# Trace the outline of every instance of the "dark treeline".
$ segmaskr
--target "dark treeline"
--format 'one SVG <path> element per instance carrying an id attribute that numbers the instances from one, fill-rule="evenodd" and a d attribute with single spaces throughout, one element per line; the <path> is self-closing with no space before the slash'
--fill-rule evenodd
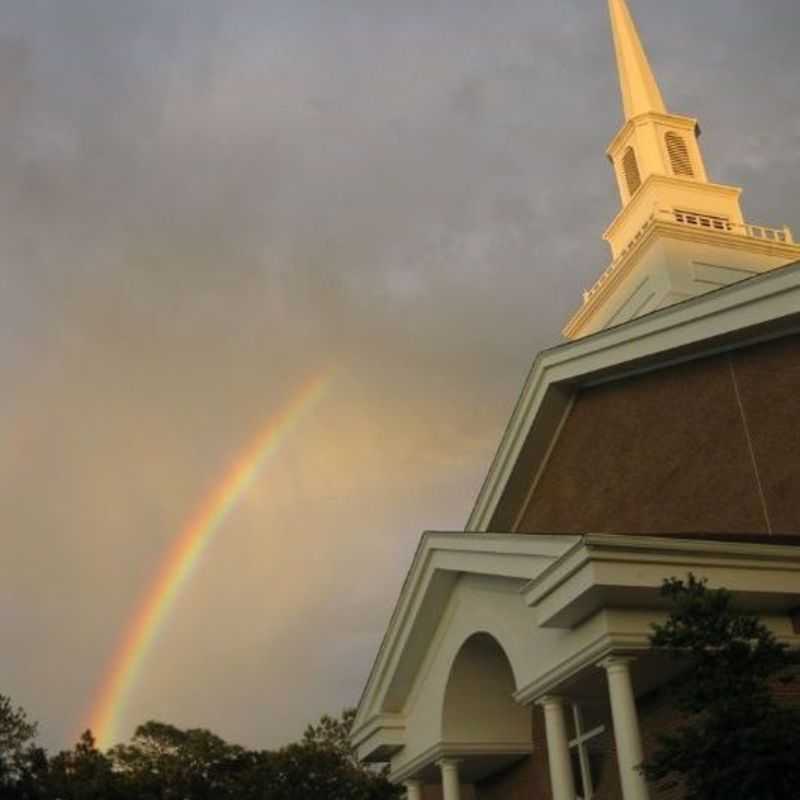
<path id="1" fill-rule="evenodd" d="M 323 717 L 317 725 L 309 726 L 300 741 L 276 751 L 258 751 L 231 744 L 206 729 L 183 730 L 162 722 L 148 722 L 137 729 L 131 741 L 101 753 L 88 730 L 73 749 L 50 755 L 36 743 L 37 728 L 22 709 L 15 708 L 9 699 L 0 694 L 0 800 L 228 800 L 393 800 L 399 796 L 383 775 L 373 772 L 359 764 L 347 739 L 355 714 L 346 710 L 340 718 Z"/>

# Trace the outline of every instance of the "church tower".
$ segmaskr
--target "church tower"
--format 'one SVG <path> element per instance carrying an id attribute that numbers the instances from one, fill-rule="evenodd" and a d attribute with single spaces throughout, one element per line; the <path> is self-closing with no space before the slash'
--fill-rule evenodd
<path id="1" fill-rule="evenodd" d="M 564 328 L 563 335 L 572 340 L 628 321 L 634 318 L 800 259 L 800 248 L 788 227 L 773 229 L 746 223 L 740 204 L 741 188 L 713 183 L 707 173 L 699 141 L 700 130 L 697 119 L 669 113 L 626 1 L 608 0 L 625 117 L 625 123 L 607 150 L 618 183 L 622 208 L 603 236 L 613 252 L 611 264 L 584 296 L 583 303 Z"/>

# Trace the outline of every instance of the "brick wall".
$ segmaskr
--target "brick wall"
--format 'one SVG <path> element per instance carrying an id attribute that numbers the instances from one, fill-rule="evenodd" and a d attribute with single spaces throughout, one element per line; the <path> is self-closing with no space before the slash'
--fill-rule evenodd
<path id="1" fill-rule="evenodd" d="M 794 335 L 725 354 L 694 361 L 579 391 L 573 408 L 516 530 L 522 533 L 657 533 L 755 534 L 800 532 L 800 425 L 800 336 Z M 514 519 L 520 509 L 500 508 L 497 513 L 504 519 Z M 539 465 L 528 465 L 530 482 Z"/>

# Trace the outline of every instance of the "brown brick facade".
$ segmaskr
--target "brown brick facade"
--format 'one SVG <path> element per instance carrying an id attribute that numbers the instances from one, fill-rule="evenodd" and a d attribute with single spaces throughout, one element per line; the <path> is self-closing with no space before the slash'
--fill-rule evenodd
<path id="1" fill-rule="evenodd" d="M 704 533 L 709 534 L 800 533 L 800 340 L 800 335 L 793 336 L 579 391 L 571 413 L 516 529 L 525 533 Z"/>

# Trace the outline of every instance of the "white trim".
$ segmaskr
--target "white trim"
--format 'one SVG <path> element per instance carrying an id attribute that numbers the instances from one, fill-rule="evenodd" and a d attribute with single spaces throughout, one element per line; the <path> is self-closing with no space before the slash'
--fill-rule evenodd
<path id="1" fill-rule="evenodd" d="M 547 398 L 560 388 L 569 397 L 579 385 L 661 367 L 674 362 L 690 360 L 792 331 L 800 330 L 800 267 L 798 263 L 757 276 L 652 313 L 625 324 L 540 353 L 535 360 L 466 526 L 468 531 L 483 532 L 488 529 L 523 448 L 537 423 L 539 414 Z M 781 325 L 784 329 L 778 333 L 765 330 L 771 324 Z"/>
<path id="2" fill-rule="evenodd" d="M 534 751 L 534 745 L 530 743 L 509 742 L 505 743 L 457 743 L 439 743 L 427 749 L 405 765 L 399 770 L 390 774 L 388 779 L 393 783 L 401 783 L 418 774 L 426 768 L 448 759 L 463 759 L 479 757 L 516 756 L 523 756 L 528 755 Z"/>
<path id="3" fill-rule="evenodd" d="M 561 418 L 558 425 L 551 438 L 550 443 L 536 471 L 527 494 L 525 500 L 521 505 L 512 527 L 512 532 L 517 532 L 528 510 L 535 491 L 538 486 L 559 441 L 561 434 L 574 407 L 575 397 L 573 394 L 567 402 L 561 413 Z"/>
<path id="4" fill-rule="evenodd" d="M 627 593 L 627 603 L 633 601 L 636 607 L 663 608 L 668 604 L 659 592 L 667 572 L 684 575 L 688 570 L 708 577 L 713 585 L 716 577 L 725 576 L 721 584 L 736 594 L 738 601 L 745 606 L 762 607 L 764 597 L 770 594 L 773 607 L 788 610 L 800 601 L 800 547 L 772 544 L 766 536 L 763 544 L 602 534 L 589 534 L 533 579 L 523 590 L 527 605 L 537 609 L 537 623 L 544 627 L 571 628 L 609 604 L 608 589 Z"/>
<path id="5" fill-rule="evenodd" d="M 521 688 L 515 693 L 514 698 L 519 704 L 537 703 L 542 698 L 557 691 L 561 685 L 588 668 L 596 666 L 597 662 L 614 652 L 638 652 L 650 649 L 648 634 L 609 634 L 603 633 L 581 650 L 554 668 L 539 676 L 536 680 Z"/>
<path id="6" fill-rule="evenodd" d="M 381 714 L 371 719 L 362 729 L 360 739 L 361 747 L 370 750 L 369 740 L 374 738 L 376 740 L 374 750 L 380 751 L 384 758 L 389 757 L 403 748 L 406 728 L 404 715 L 396 714 Z"/>

